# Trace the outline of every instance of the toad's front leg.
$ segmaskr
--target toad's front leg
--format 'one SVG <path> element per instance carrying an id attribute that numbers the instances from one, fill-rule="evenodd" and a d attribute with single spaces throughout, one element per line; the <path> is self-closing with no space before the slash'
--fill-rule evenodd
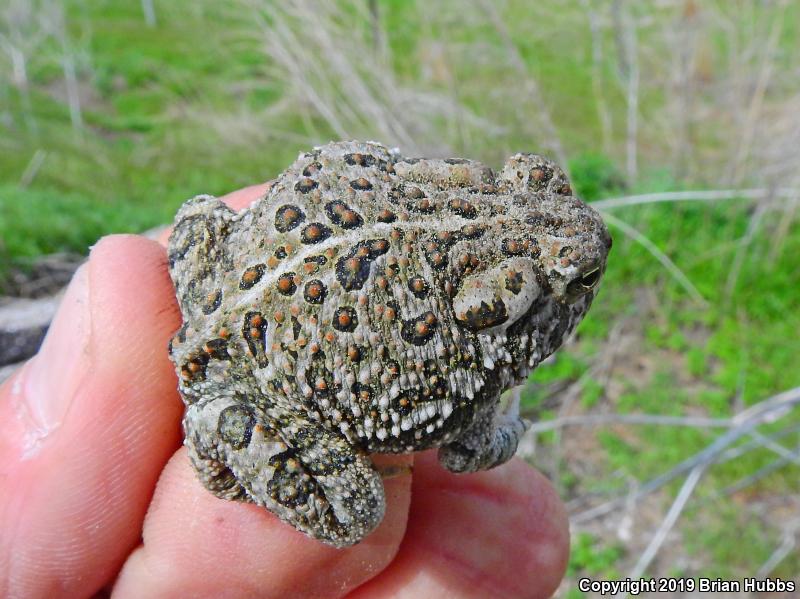
<path id="1" fill-rule="evenodd" d="M 474 423 L 453 441 L 440 449 L 438 455 L 440 463 L 449 470 L 455 472 L 473 472 L 492 468 L 506 462 L 515 454 L 520 440 L 526 429 L 526 424 L 519 416 L 519 405 L 522 386 L 512 389 L 508 407 L 503 414 L 494 409 L 499 400 L 488 403 L 491 407 L 479 414 Z"/>
<path id="2" fill-rule="evenodd" d="M 359 542 L 379 524 L 385 512 L 385 500 L 382 480 L 366 455 L 357 451 L 341 436 L 295 413 L 283 415 L 279 433 L 273 424 L 281 414 L 265 415 L 229 397 L 218 398 L 191 405 L 187 408 L 184 424 L 191 459 L 204 485 L 215 494 L 226 499 L 237 499 L 262 505 L 298 529 L 331 545 L 342 547 Z"/>

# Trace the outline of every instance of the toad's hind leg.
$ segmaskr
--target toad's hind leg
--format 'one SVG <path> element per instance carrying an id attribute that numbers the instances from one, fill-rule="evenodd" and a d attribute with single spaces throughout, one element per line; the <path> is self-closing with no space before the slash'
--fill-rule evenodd
<path id="1" fill-rule="evenodd" d="M 263 414 L 231 398 L 223 397 L 187 407 L 184 424 L 191 459 L 204 485 L 219 497 L 248 501 L 264 506 L 288 523 L 313 537 L 340 548 L 359 542 L 380 523 L 386 510 L 382 480 L 366 455 L 359 453 L 342 437 L 294 413 L 281 426 L 280 435 Z"/>
<path id="2" fill-rule="evenodd" d="M 489 469 L 505 463 L 515 454 L 520 440 L 526 429 L 526 424 L 519 416 L 519 405 L 522 386 L 512 389 L 509 405 L 505 413 L 497 413 L 492 402 L 492 408 L 478 415 L 474 423 L 452 442 L 440 448 L 438 455 L 440 463 L 449 470 L 455 472 L 472 472 Z"/>

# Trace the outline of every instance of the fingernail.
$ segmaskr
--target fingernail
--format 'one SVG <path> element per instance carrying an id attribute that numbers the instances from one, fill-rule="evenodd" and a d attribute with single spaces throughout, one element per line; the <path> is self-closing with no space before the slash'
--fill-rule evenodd
<path id="1" fill-rule="evenodd" d="M 67 289 L 40 349 L 36 356 L 25 365 L 12 390 L 12 395 L 20 395 L 19 414 L 26 428 L 23 451 L 23 457 L 33 457 L 46 439 L 61 426 L 82 381 L 90 367 L 89 347 L 91 327 L 87 265 L 83 264 L 76 272 Z"/>

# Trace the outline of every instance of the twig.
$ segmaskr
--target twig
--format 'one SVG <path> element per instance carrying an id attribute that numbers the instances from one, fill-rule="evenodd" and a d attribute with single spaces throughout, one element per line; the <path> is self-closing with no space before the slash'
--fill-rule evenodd
<path id="1" fill-rule="evenodd" d="M 626 170 L 629 183 L 633 183 L 636 179 L 638 174 L 638 145 L 637 141 L 638 133 L 639 89 L 639 68 L 636 27 L 633 19 L 626 9 L 623 18 L 623 38 L 628 67 L 626 92 L 627 112 L 626 159 Z"/>
<path id="2" fill-rule="evenodd" d="M 800 527 L 800 519 L 795 519 L 783 527 L 784 531 L 781 543 L 765 562 L 758 570 L 756 576 L 762 578 L 768 576 L 789 554 L 793 552 L 797 544 L 796 536 Z"/>
<path id="3" fill-rule="evenodd" d="M 675 22 L 674 35 L 672 47 L 674 69 L 673 82 L 666 83 L 677 88 L 677 94 L 669 89 L 667 97 L 676 96 L 674 107 L 671 112 L 670 123 L 666 129 L 666 139 L 675 138 L 673 163 L 676 180 L 682 180 L 686 178 L 687 167 L 695 162 L 693 154 L 695 149 L 692 139 L 692 132 L 694 120 L 695 80 L 693 69 L 693 59 L 696 55 L 698 32 L 697 10 L 690 8 L 691 2 L 685 2 L 682 18 Z"/>
<path id="4" fill-rule="evenodd" d="M 752 244 L 759 226 L 768 206 L 769 201 L 765 201 L 758 204 L 754 212 L 749 220 L 745 234 L 739 241 L 736 253 L 727 278 L 724 293 L 725 303 L 730 302 L 746 255 L 747 248 Z"/>
<path id="5" fill-rule="evenodd" d="M 720 463 L 732 460 L 762 445 L 757 440 L 751 437 L 749 441 L 725 450 L 720 456 L 719 461 Z M 772 434 L 770 438 L 774 441 L 800 431 L 800 425 L 789 426 L 777 432 Z"/>
<path id="6" fill-rule="evenodd" d="M 73 54 L 65 37 L 62 43 L 62 64 L 67 92 L 68 102 L 71 122 L 74 130 L 79 132 L 83 127 L 83 121 L 80 94 L 78 84 L 74 58 Z"/>
<path id="7" fill-rule="evenodd" d="M 763 467 L 754 473 L 721 490 L 711 493 L 700 501 L 704 503 L 738 491 L 754 483 L 793 461 L 785 458 L 779 458 Z M 752 438 L 750 441 L 729 448 L 720 453 L 716 461 L 717 464 L 726 463 L 762 445 Z M 771 436 L 773 440 L 787 436 L 800 430 L 800 425 L 785 428 Z M 572 511 L 585 502 L 586 497 L 574 499 L 568 503 L 568 509 Z M 595 496 L 609 496 L 616 490 L 594 493 Z M 626 491 L 625 496 L 629 495 Z"/>
<path id="8" fill-rule="evenodd" d="M 31 133 L 36 133 L 38 130 L 38 125 L 33 112 L 30 91 L 29 81 L 27 73 L 26 58 L 24 53 L 19 47 L 4 36 L 0 37 L 11 60 L 12 66 L 12 81 L 20 92 L 23 106 L 23 113 L 26 126 Z"/>
<path id="9" fill-rule="evenodd" d="M 604 219 L 612 225 L 622 230 L 623 232 L 641 245 L 653 255 L 689 294 L 693 300 L 703 306 L 708 305 L 702 295 L 688 278 L 672 260 L 665 254 L 648 238 L 632 226 L 610 214 L 604 213 Z"/>
<path id="10" fill-rule="evenodd" d="M 750 189 L 704 190 L 669 192 L 662 192 L 624 196 L 595 201 L 590 204 L 596 209 L 602 211 L 622 207 L 665 202 L 688 201 L 708 202 L 739 199 L 746 200 L 758 200 L 770 197 L 795 198 L 800 194 L 800 189 L 790 188 L 779 188 L 772 190 L 755 188 L 757 189 Z"/>
<path id="11" fill-rule="evenodd" d="M 749 434 L 757 443 L 789 461 L 794 463 L 800 466 L 800 457 L 797 452 L 793 452 L 782 445 L 763 435 L 757 431 L 753 430 Z"/>
<path id="12" fill-rule="evenodd" d="M 44 163 L 47 156 L 47 152 L 39 147 L 36 151 L 27 165 L 20 179 L 19 186 L 22 188 L 28 187 L 33 181 Z"/>
<path id="13" fill-rule="evenodd" d="M 778 225 L 777 230 L 772 239 L 772 245 L 769 258 L 769 262 L 775 262 L 777 258 L 784 241 L 790 230 L 791 226 L 795 221 L 797 212 L 800 207 L 800 192 L 790 197 L 786 207 L 785 212 Z"/>
<path id="14" fill-rule="evenodd" d="M 603 88 L 602 65 L 603 56 L 602 49 L 602 39 L 598 15 L 594 8 L 591 0 L 580 0 L 588 19 L 592 43 L 592 87 L 602 134 L 602 145 L 604 153 L 611 154 L 612 126 L 611 114 L 606 101 Z"/>
<path id="15" fill-rule="evenodd" d="M 757 122 L 761 112 L 766 91 L 773 69 L 773 55 L 779 41 L 784 21 L 784 14 L 789 0 L 781 0 L 778 7 L 778 13 L 773 20 L 769 35 L 765 43 L 760 44 L 763 49 L 763 60 L 756 84 L 747 113 L 747 118 L 742 129 L 743 133 L 738 145 L 738 151 L 736 155 L 734 164 L 733 181 L 737 183 L 746 175 L 741 168 L 748 158 Z"/>
<path id="16" fill-rule="evenodd" d="M 368 0 L 368 6 L 370 18 L 372 42 L 374 52 L 382 52 L 384 45 L 383 39 L 384 39 L 383 33 L 380 24 L 380 13 L 377 0 Z"/>
<path id="17" fill-rule="evenodd" d="M 49 4 L 49 12 L 46 16 L 48 23 L 48 29 L 52 36 L 58 41 L 61 51 L 61 65 L 64 78 L 71 123 L 74 131 L 80 134 L 83 128 L 83 119 L 81 102 L 74 51 L 71 44 L 64 7 L 60 3 L 54 2 Z"/>
<path id="18" fill-rule="evenodd" d="M 148 27 L 156 27 L 156 15 L 153 0 L 141 0 L 142 8 L 144 14 L 145 22 Z"/>
<path id="19" fill-rule="evenodd" d="M 792 462 L 785 458 L 779 458 L 758 469 L 757 471 L 718 491 L 707 497 L 705 501 L 710 501 L 715 500 L 721 497 L 735 493 L 753 484 Z"/>
<path id="20" fill-rule="evenodd" d="M 645 483 L 637 492 L 637 499 L 644 497 L 682 474 L 690 471 L 700 464 L 718 462 L 724 449 L 759 425 L 773 421 L 783 416 L 800 403 L 800 386 L 778 394 L 756 404 L 734 416 L 733 420 L 736 425 L 721 435 L 716 440 L 703 450 L 680 463 L 667 472 Z M 624 502 L 626 498 L 617 498 L 574 515 L 569 519 L 575 524 L 585 522 L 613 511 Z"/>
<path id="21" fill-rule="evenodd" d="M 629 576 L 633 579 L 639 579 L 655 557 L 661 546 L 680 515 L 696 486 L 709 465 L 709 461 L 697 465 L 691 470 L 672 505 L 657 531 L 633 568 Z"/>
<path id="22" fill-rule="evenodd" d="M 533 423 L 529 430 L 534 433 L 539 433 L 571 426 L 587 426 L 591 427 L 618 424 L 673 426 L 697 428 L 729 428 L 734 425 L 733 419 L 729 418 L 688 417 L 641 414 L 603 414 L 601 415 L 566 416 L 546 421 Z"/>
<path id="23" fill-rule="evenodd" d="M 535 104 L 539 122 L 545 133 L 545 141 L 550 147 L 560 165 L 565 169 L 568 162 L 556 128 L 551 115 L 547 108 L 537 82 L 530 74 L 521 53 L 514 42 L 506 25 L 498 12 L 495 4 L 489 0 L 481 0 L 480 4 L 484 12 L 488 17 L 502 41 L 511 64 L 523 80 L 525 88 L 522 96 Z"/>

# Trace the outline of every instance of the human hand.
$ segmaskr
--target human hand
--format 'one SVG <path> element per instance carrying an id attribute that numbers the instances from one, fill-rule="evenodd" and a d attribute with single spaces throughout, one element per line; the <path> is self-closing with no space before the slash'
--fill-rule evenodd
<path id="1" fill-rule="evenodd" d="M 377 456 L 381 464 L 412 464 L 413 474 L 386 479 L 387 514 L 379 528 L 359 545 L 337 550 L 304 536 L 259 506 L 218 499 L 200 485 L 181 446 L 180 421 L 183 409 L 166 347 L 180 320 L 163 245 L 135 235 L 102 238 L 72 280 L 40 352 L 0 388 L 0 597 L 89 597 L 104 590 L 119 598 L 206 597 L 549 597 L 562 579 L 568 553 L 568 527 L 564 507 L 545 478 L 518 458 L 491 471 L 456 476 L 440 468 L 432 451 L 409 456 Z M 246 206 L 264 192 L 265 186 L 254 186 L 224 197 L 234 209 Z"/>

